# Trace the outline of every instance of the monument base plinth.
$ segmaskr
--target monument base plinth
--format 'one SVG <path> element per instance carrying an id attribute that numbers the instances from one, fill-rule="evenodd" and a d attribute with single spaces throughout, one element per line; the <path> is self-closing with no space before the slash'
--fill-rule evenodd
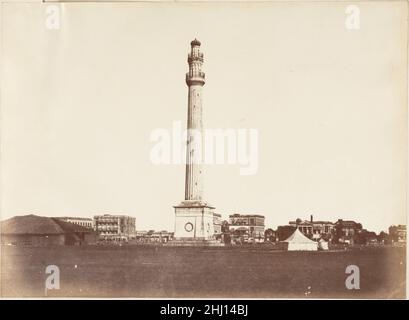
<path id="1" fill-rule="evenodd" d="M 224 245 L 214 239 L 214 208 L 206 203 L 201 201 L 191 200 L 185 200 L 175 207 L 175 227 L 174 240 L 170 241 L 167 245 L 182 246 L 220 246 Z"/>

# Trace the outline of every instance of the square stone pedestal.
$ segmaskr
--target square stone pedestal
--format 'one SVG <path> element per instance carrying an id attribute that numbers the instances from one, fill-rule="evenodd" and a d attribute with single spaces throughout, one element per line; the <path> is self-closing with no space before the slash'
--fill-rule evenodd
<path id="1" fill-rule="evenodd" d="M 223 245 L 214 239 L 214 207 L 212 207 L 203 202 L 197 201 L 183 201 L 180 205 L 174 206 L 175 210 L 175 227 L 174 240 L 168 243 L 168 245 L 205 246 L 216 246 Z"/>

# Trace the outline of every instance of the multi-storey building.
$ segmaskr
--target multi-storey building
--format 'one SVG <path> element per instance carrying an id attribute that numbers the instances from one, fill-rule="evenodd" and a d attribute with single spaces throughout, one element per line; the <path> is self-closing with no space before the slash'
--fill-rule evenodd
<path id="1" fill-rule="evenodd" d="M 357 235 L 362 231 L 362 224 L 356 222 L 351 220 L 346 220 L 338 219 L 338 220 L 335 224 L 335 232 L 334 237 L 337 242 L 353 244 Z"/>
<path id="2" fill-rule="evenodd" d="M 129 216 L 121 215 L 112 215 L 106 214 L 104 215 L 98 215 L 94 216 L 95 229 L 99 235 L 103 238 L 112 238 L 114 239 L 135 237 L 135 218 Z"/>
<path id="3" fill-rule="evenodd" d="M 264 238 L 265 226 L 265 217 L 261 215 L 252 215 L 234 214 L 229 216 L 229 229 L 231 233 L 236 234 L 246 234 L 251 237 L 258 238 L 260 237 Z"/>
<path id="4" fill-rule="evenodd" d="M 77 217 L 59 217 L 57 218 L 66 222 L 72 223 L 86 228 L 94 229 L 94 223 L 93 219 L 89 218 Z"/>
<path id="5" fill-rule="evenodd" d="M 328 240 L 331 238 L 335 225 L 333 222 L 327 221 L 314 221 L 313 216 L 314 215 L 310 215 L 310 220 L 306 220 L 302 221 L 300 218 L 295 221 L 289 221 L 289 225 L 293 227 L 297 227 L 303 234 L 310 238 L 314 239 L 325 238 Z"/>
<path id="6" fill-rule="evenodd" d="M 217 238 L 221 236 L 222 232 L 222 221 L 221 214 L 215 213 L 213 213 L 213 217 L 214 233 L 215 238 Z"/>
<path id="7" fill-rule="evenodd" d="M 169 232 L 165 230 L 159 231 L 150 230 L 148 231 L 136 231 L 135 236 L 135 240 L 140 243 L 167 243 L 167 242 L 172 240 L 174 235 L 174 233 L 173 232 Z"/>

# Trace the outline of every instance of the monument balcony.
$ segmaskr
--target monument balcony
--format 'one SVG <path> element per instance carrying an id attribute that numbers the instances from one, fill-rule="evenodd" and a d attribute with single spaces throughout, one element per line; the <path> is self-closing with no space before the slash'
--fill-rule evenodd
<path id="1" fill-rule="evenodd" d="M 186 82 L 188 85 L 193 84 L 204 84 L 205 82 L 205 73 L 203 72 L 196 72 L 198 73 L 194 73 L 191 75 L 190 73 L 186 73 Z"/>

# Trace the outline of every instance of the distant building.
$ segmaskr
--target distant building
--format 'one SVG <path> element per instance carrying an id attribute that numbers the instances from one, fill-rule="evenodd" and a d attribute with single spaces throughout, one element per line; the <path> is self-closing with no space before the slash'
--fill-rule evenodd
<path id="1" fill-rule="evenodd" d="M 173 239 L 174 234 L 173 232 L 169 232 L 165 230 L 161 230 L 163 231 L 156 231 L 151 234 L 149 238 L 151 239 L 148 239 L 152 242 L 166 243 L 171 240 Z"/>
<path id="2" fill-rule="evenodd" d="M 98 215 L 94 216 L 94 223 L 96 232 L 100 235 L 100 238 L 107 239 L 112 239 L 117 240 L 124 239 L 128 239 L 135 236 L 135 218 L 129 216 L 121 215 L 114 215 L 106 214 L 104 215 Z"/>
<path id="3" fill-rule="evenodd" d="M 346 220 L 338 219 L 338 220 L 335 224 L 335 241 L 343 243 L 353 244 L 355 236 L 361 232 L 362 228 L 362 224 L 356 222 L 351 220 Z"/>
<path id="4" fill-rule="evenodd" d="M 174 232 L 169 232 L 165 230 L 159 231 L 150 230 L 148 231 L 136 231 L 135 234 L 135 239 L 137 242 L 144 243 L 166 243 L 171 240 L 172 240 L 174 236 Z"/>
<path id="5" fill-rule="evenodd" d="M 135 239 L 138 241 L 143 241 L 146 237 L 147 239 L 148 231 L 144 230 L 142 231 L 135 231 Z"/>
<path id="6" fill-rule="evenodd" d="M 94 229 L 94 223 L 93 219 L 89 218 L 77 217 L 59 217 L 58 219 L 62 220 L 66 222 L 72 223 L 86 228 Z"/>
<path id="7" fill-rule="evenodd" d="M 219 238 L 221 236 L 222 232 L 222 221 L 221 214 L 215 213 L 213 213 L 213 217 L 214 233 L 215 238 Z"/>
<path id="8" fill-rule="evenodd" d="M 321 220 L 314 221 L 313 216 L 314 215 L 310 215 L 310 220 L 306 220 L 302 221 L 300 218 L 295 221 L 289 221 L 289 225 L 293 227 L 297 227 L 304 235 L 312 239 L 316 240 L 324 237 L 327 241 L 331 238 L 335 225 L 333 222 L 327 221 L 319 221 Z"/>
<path id="9" fill-rule="evenodd" d="M 44 217 L 33 215 L 27 215 L 25 216 L 17 216 L 1 222 L 1 243 L 7 245 L 49 246 L 56 245 L 73 245 L 92 244 L 96 243 L 97 238 L 97 234 L 91 229 L 63 221 L 57 218 Z"/>
<path id="10" fill-rule="evenodd" d="M 238 235 L 242 235 L 246 234 L 251 237 L 256 238 L 264 238 L 265 226 L 265 217 L 261 215 L 250 215 L 238 214 L 234 214 L 229 216 L 229 229 L 231 233 Z"/>
<path id="11" fill-rule="evenodd" d="M 279 226 L 277 230 L 277 236 L 280 241 L 282 241 L 290 234 L 291 230 L 297 228 L 307 237 L 314 240 L 322 239 L 326 241 L 330 241 L 333 243 L 337 243 L 354 244 L 355 242 L 360 243 L 372 243 L 376 242 L 376 234 L 365 230 L 363 232 L 362 224 L 349 220 L 338 219 L 335 223 L 328 221 L 314 220 L 312 214 L 309 220 L 304 220 L 298 219 L 295 221 L 289 221 L 289 225 L 285 226 Z"/>

